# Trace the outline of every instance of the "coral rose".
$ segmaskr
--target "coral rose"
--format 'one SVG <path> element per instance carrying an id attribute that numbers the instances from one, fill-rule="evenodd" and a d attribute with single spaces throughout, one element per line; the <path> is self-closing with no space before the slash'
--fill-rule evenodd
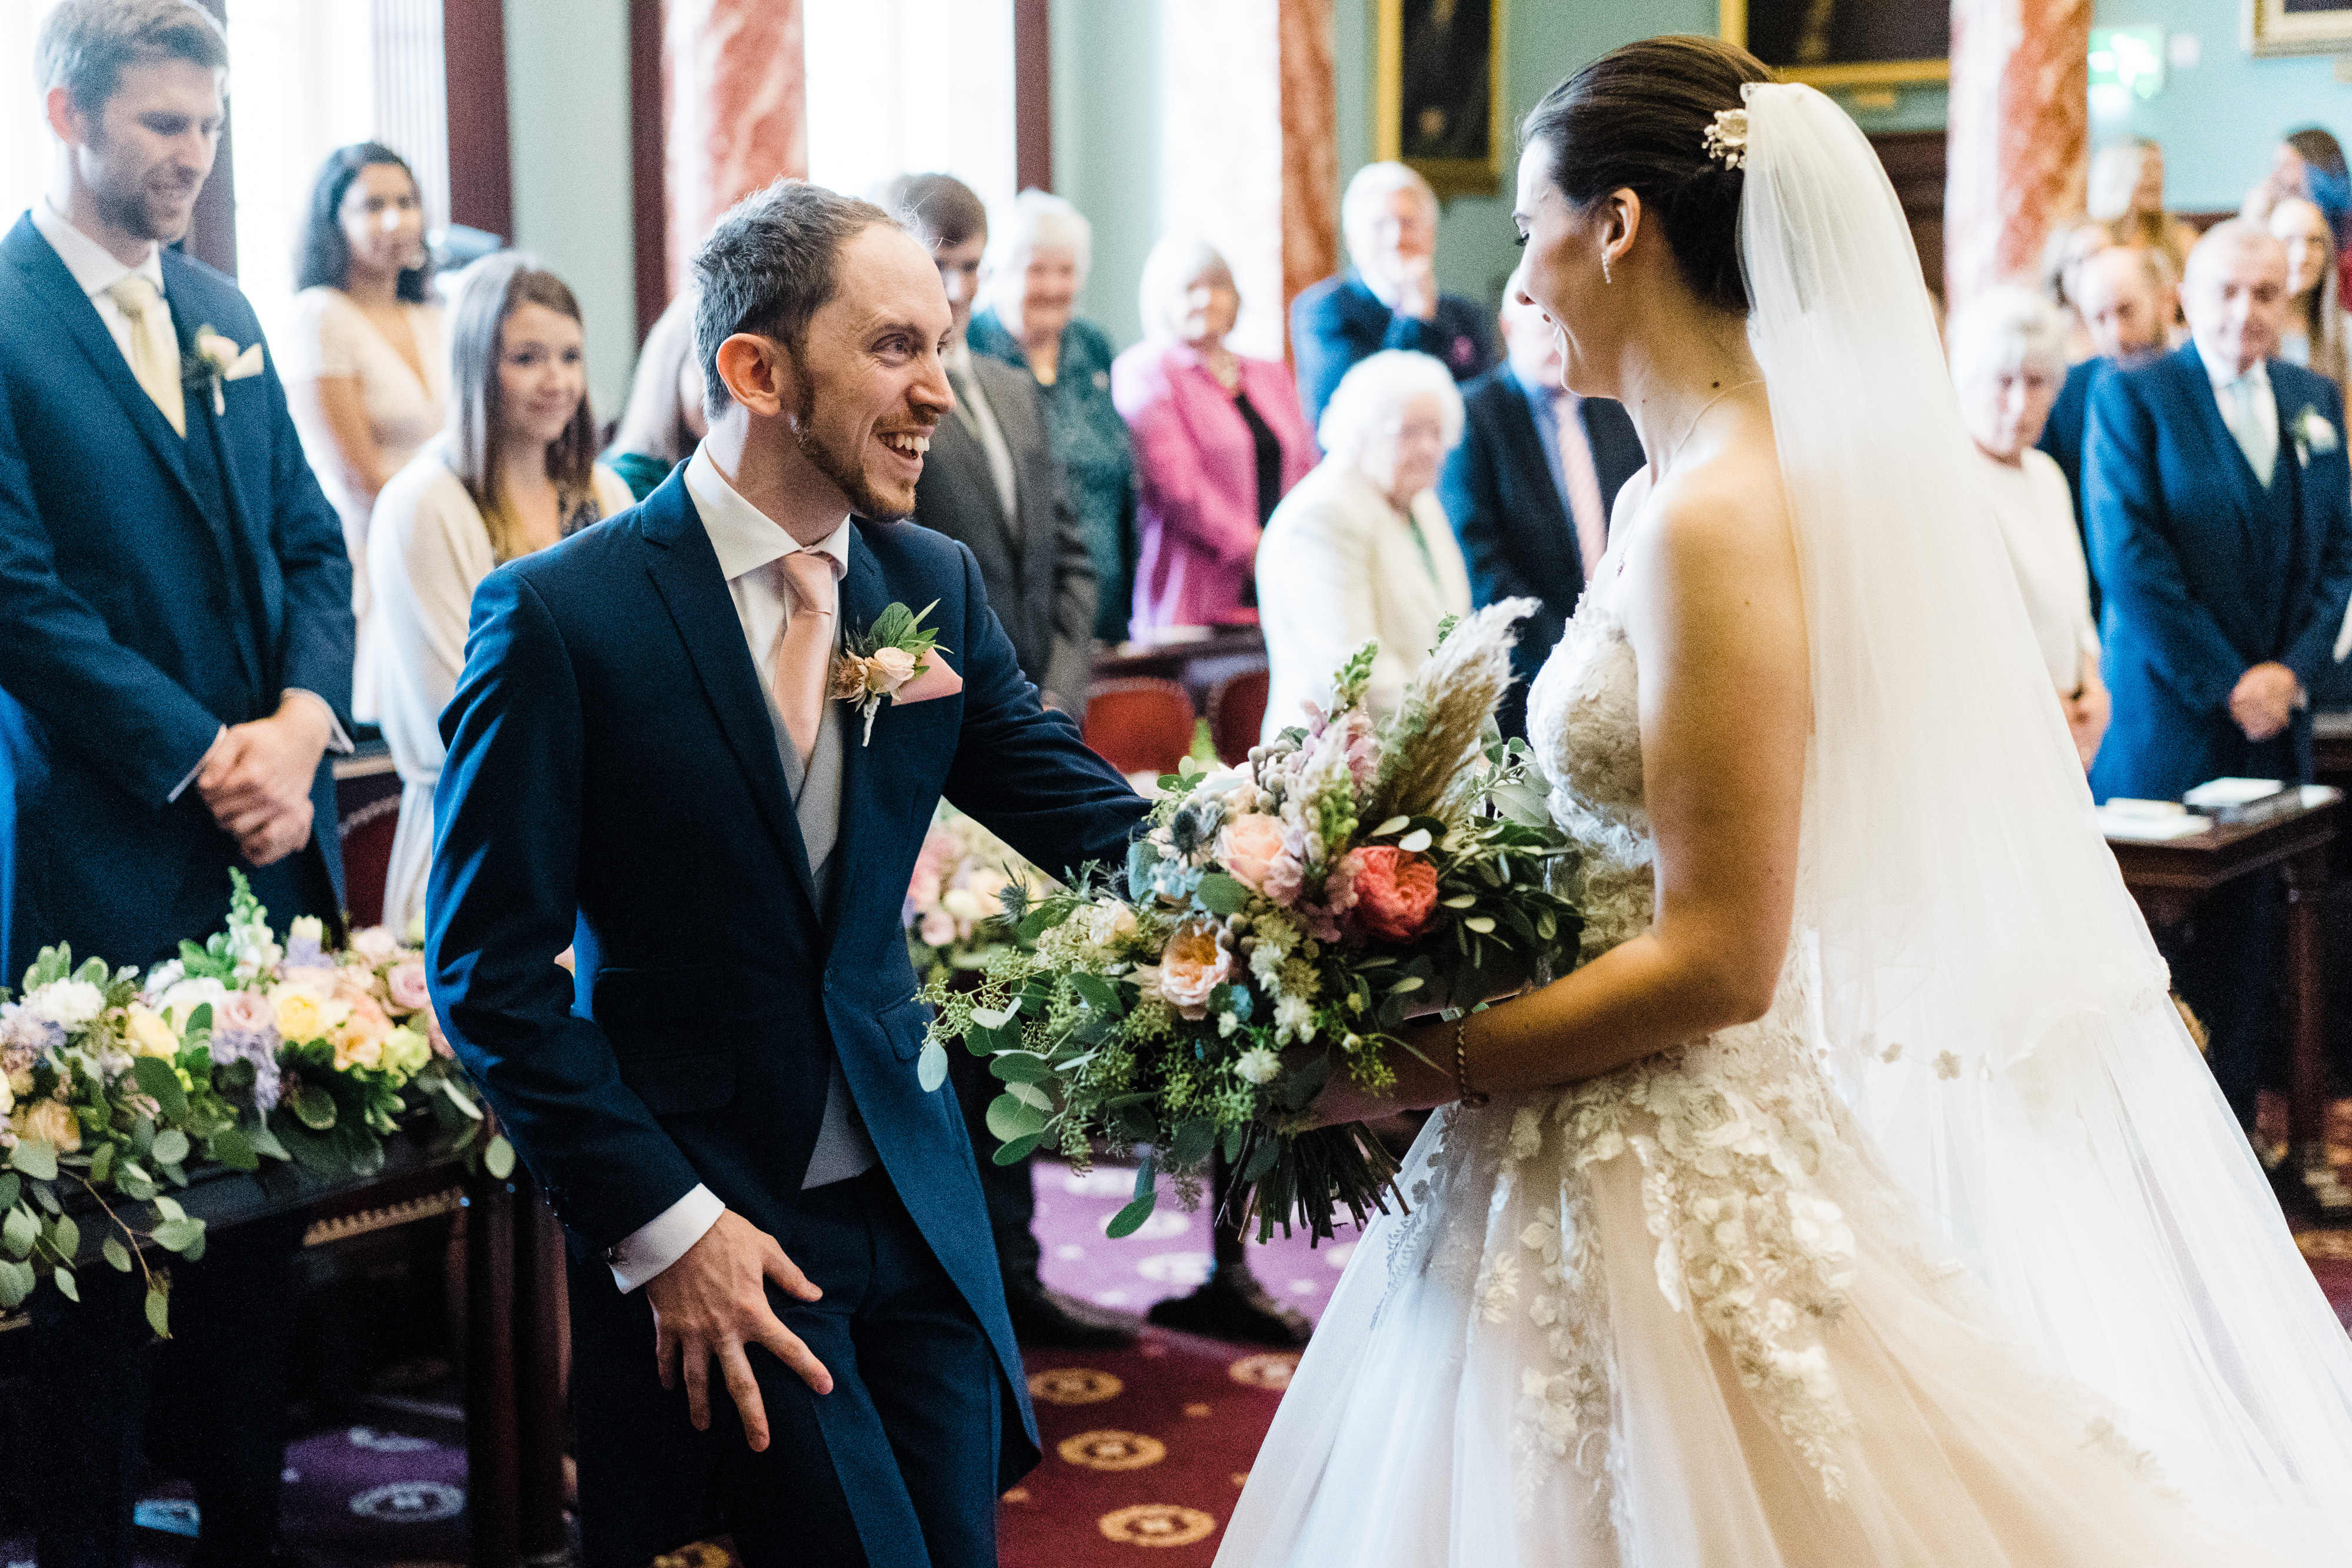
<path id="1" fill-rule="evenodd" d="M 1232 954 L 1219 943 L 1212 926 L 1192 921 L 1179 928 L 1170 940 L 1159 965 L 1158 988 L 1160 997 L 1185 1017 L 1194 1019 L 1204 1016 L 1211 993 L 1232 976 Z"/>
<path id="2" fill-rule="evenodd" d="M 1435 867 L 1426 857 L 1386 844 L 1351 851 L 1351 883 L 1355 895 L 1354 924 L 1368 936 L 1387 941 L 1410 942 L 1427 932 L 1438 900 Z"/>
<path id="3" fill-rule="evenodd" d="M 1268 894 L 1267 881 L 1276 860 L 1285 853 L 1283 825 L 1277 818 L 1260 813 L 1247 813 L 1231 820 L 1221 832 L 1216 852 L 1226 872 L 1255 892 Z"/>

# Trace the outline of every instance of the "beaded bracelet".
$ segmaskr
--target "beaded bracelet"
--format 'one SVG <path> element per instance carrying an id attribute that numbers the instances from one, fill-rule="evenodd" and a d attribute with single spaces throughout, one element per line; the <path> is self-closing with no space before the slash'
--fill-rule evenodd
<path id="1" fill-rule="evenodd" d="M 1472 1088 L 1467 1071 L 1466 1058 L 1466 1031 L 1472 1014 L 1465 1012 L 1456 1020 L 1454 1039 L 1454 1073 L 1459 1100 L 1465 1104 L 1482 1106 L 1488 1103 L 1489 1096 Z"/>

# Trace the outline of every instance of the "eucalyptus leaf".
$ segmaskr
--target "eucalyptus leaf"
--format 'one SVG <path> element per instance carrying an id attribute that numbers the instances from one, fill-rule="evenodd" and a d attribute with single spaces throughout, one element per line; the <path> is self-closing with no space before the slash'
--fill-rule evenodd
<path id="1" fill-rule="evenodd" d="M 186 1218 L 185 1211 L 176 1200 L 167 1196 L 159 1196 L 153 1199 L 152 1206 L 158 1215 L 166 1219 Z"/>
<path id="2" fill-rule="evenodd" d="M 949 1060 L 945 1050 L 935 1041 L 926 1041 L 921 1050 L 918 1062 L 918 1080 L 919 1087 L 927 1094 L 939 1089 L 948 1077 Z"/>
<path id="3" fill-rule="evenodd" d="M 1137 1231 L 1150 1216 L 1156 1207 L 1157 1193 L 1151 1191 L 1128 1204 L 1106 1226 L 1106 1235 L 1112 1239 L 1122 1239 Z"/>
<path id="4" fill-rule="evenodd" d="M 1228 916 L 1242 913 L 1252 896 L 1247 885 L 1230 874 L 1220 872 L 1211 872 L 1202 875 L 1195 894 L 1203 907 L 1221 916 Z"/>
<path id="5" fill-rule="evenodd" d="M 993 1031 L 1002 1029 L 1018 1011 L 1018 1000 L 1003 1009 L 974 1009 L 970 1015 L 972 1022 L 983 1030 Z"/>
<path id="6" fill-rule="evenodd" d="M 337 1122 L 337 1109 L 333 1098 L 324 1091 L 306 1082 L 298 1087 L 287 1099 L 295 1115 L 303 1125 L 314 1131 L 324 1131 L 333 1128 Z"/>
<path id="7" fill-rule="evenodd" d="M 1412 819 L 1404 814 L 1389 818 L 1373 830 L 1369 837 L 1375 839 L 1381 838 L 1402 831 L 1411 825 Z"/>
<path id="8" fill-rule="evenodd" d="M 144 1307 L 146 1319 L 153 1332 L 160 1337 L 169 1339 L 168 1291 L 159 1282 L 151 1288 L 145 1299 Z"/>
<path id="9" fill-rule="evenodd" d="M 1029 1156 L 1043 1143 L 1044 1134 L 1038 1133 L 1025 1135 L 1001 1145 L 992 1156 L 992 1162 L 1000 1166 L 1016 1164 Z"/>
<path id="10" fill-rule="evenodd" d="M 1076 971 L 1068 977 L 1072 985 L 1091 1010 L 1107 1017 L 1117 1018 L 1123 1011 L 1117 988 L 1108 981 L 1096 975 Z"/>
<path id="11" fill-rule="evenodd" d="M 30 1251 L 40 1233 L 40 1223 L 30 1210 L 21 1206 L 9 1209 L 4 1220 L 0 1220 L 0 1244 L 11 1258 L 22 1259 Z"/>
<path id="12" fill-rule="evenodd" d="M 0 1307 L 12 1309 L 21 1304 L 31 1292 L 37 1279 L 29 1265 L 13 1261 L 0 1260 Z"/>
<path id="13" fill-rule="evenodd" d="M 990 1064 L 990 1072 L 1001 1081 L 1010 1083 L 1034 1084 L 1048 1081 L 1055 1076 L 1055 1070 L 1041 1057 L 1028 1051 L 1008 1051 L 994 1056 Z"/>
<path id="14" fill-rule="evenodd" d="M 502 1134 L 493 1136 L 483 1152 L 483 1166 L 494 1179 L 502 1181 L 510 1176 L 516 1166 L 516 1155 L 512 1144 Z"/>
<path id="15" fill-rule="evenodd" d="M 1496 930 L 1496 923 L 1493 917 L 1483 915 L 1471 915 L 1464 918 L 1462 923 L 1467 929 L 1481 936 L 1492 934 Z"/>
<path id="16" fill-rule="evenodd" d="M 78 1255 L 79 1241 L 79 1224 L 69 1216 L 60 1215 L 51 1220 L 48 1228 L 47 1242 L 60 1260 L 70 1261 Z"/>
<path id="17" fill-rule="evenodd" d="M 102 1184 L 110 1179 L 116 1156 L 116 1146 L 110 1143 L 101 1143 L 93 1154 L 89 1178 L 95 1184 Z"/>
<path id="18" fill-rule="evenodd" d="M 202 1222 L 191 1218 L 181 1218 L 164 1220 L 154 1228 L 152 1238 L 157 1246 L 175 1253 L 183 1251 L 203 1233 Z"/>
<path id="19" fill-rule="evenodd" d="M 0 1175 L 0 1210 L 13 1208 L 21 1196 L 23 1184 L 19 1176 L 12 1172 Z"/>
<path id="20" fill-rule="evenodd" d="M 14 1170 L 36 1180 L 53 1180 L 58 1173 L 56 1152 L 53 1145 L 43 1140 L 26 1138 L 16 1144 L 11 1162 Z"/>
<path id="21" fill-rule="evenodd" d="M 133 1058 L 131 1068 L 132 1075 L 140 1089 L 156 1101 L 167 1118 L 184 1117 L 187 1111 L 186 1093 L 180 1082 L 177 1071 L 172 1063 L 156 1057 Z"/>
<path id="22" fill-rule="evenodd" d="M 1155 1151 L 1146 1150 L 1137 1170 L 1133 1196 L 1139 1201 L 1149 1198 L 1155 1192 L 1157 1176 L 1157 1162 Z"/>
<path id="23" fill-rule="evenodd" d="M 58 1268 L 52 1273 L 52 1280 L 58 1290 L 69 1301 L 78 1303 L 79 1300 L 78 1283 L 75 1274 L 69 1268 Z"/>
<path id="24" fill-rule="evenodd" d="M 1007 1093 L 999 1096 L 990 1103 L 986 1114 L 986 1124 L 989 1132 L 1003 1143 L 1009 1144 L 1044 1130 L 1046 1118 L 1039 1110 Z"/>
<path id="25" fill-rule="evenodd" d="M 1053 1099 L 1047 1092 L 1030 1082 L 1008 1082 L 1006 1092 L 1017 1101 L 1040 1112 L 1050 1113 L 1054 1108 Z"/>
<path id="26" fill-rule="evenodd" d="M 246 1171 L 258 1169 L 259 1160 L 252 1142 L 239 1127 L 230 1126 L 215 1131 L 207 1141 L 207 1154 L 210 1158 L 229 1169 Z"/>
<path id="27" fill-rule="evenodd" d="M 266 1122 L 257 1122 L 246 1128 L 255 1152 L 263 1156 L 281 1162 L 290 1162 L 293 1156 Z"/>
<path id="28" fill-rule="evenodd" d="M 176 1128 L 167 1128 L 157 1134 L 152 1152 L 153 1157 L 158 1163 L 167 1166 L 177 1165 L 184 1161 L 190 1151 L 190 1143 L 185 1134 Z"/>
<path id="29" fill-rule="evenodd" d="M 1217 1141 L 1217 1129 L 1213 1121 L 1206 1117 L 1198 1117 L 1185 1123 L 1177 1129 L 1169 1150 L 1169 1163 L 1172 1169 L 1192 1169 L 1206 1159 Z"/>
<path id="30" fill-rule="evenodd" d="M 1420 853 L 1428 850 L 1434 840 L 1428 829 L 1417 829 L 1399 841 L 1398 848 L 1408 852 Z"/>
<path id="31" fill-rule="evenodd" d="M 119 1272 L 130 1273 L 133 1267 L 133 1261 L 129 1250 L 118 1238 L 109 1236 L 102 1243 L 101 1251 L 107 1262 Z"/>

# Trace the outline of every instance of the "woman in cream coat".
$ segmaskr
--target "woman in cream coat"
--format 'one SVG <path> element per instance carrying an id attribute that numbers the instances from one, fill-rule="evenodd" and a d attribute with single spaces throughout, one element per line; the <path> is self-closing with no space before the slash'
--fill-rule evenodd
<path id="1" fill-rule="evenodd" d="M 1471 612 L 1471 590 L 1463 557 L 1433 489 L 1445 456 L 1462 436 L 1464 408 L 1449 371 L 1432 356 L 1390 350 L 1360 361 L 1343 379 L 1325 409 L 1318 435 L 1328 456 L 1290 491 L 1270 518 L 1255 561 L 1260 617 L 1270 664 L 1269 697 L 1263 732 L 1266 739 L 1305 720 L 1304 703 L 1329 704 L 1335 670 L 1368 638 L 1380 643 L 1366 698 L 1375 716 L 1395 711 L 1409 676 L 1436 643 L 1442 620 Z"/>

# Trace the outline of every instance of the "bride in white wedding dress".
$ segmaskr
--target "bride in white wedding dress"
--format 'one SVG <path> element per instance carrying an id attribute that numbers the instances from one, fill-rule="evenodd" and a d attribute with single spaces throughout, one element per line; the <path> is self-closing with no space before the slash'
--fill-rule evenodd
<path id="1" fill-rule="evenodd" d="M 1219 1565 L 2037 1568 L 2343 1561 L 2352 1513 L 2352 1358 L 2251 1162 L 2208 1125 L 2219 1098 L 2180 1069 L 2160 966 L 2102 841 L 1973 473 L 1902 214 L 1864 139 L 1829 100 L 1710 39 L 1657 39 L 1615 52 L 1561 84 L 1531 116 L 1516 212 L 1529 248 L 1526 289 L 1560 326 L 1571 388 L 1626 403 L 1652 462 L 1620 500 L 1608 553 L 1532 692 L 1528 721 L 1559 819 L 1582 845 L 1583 967 L 1542 990 L 1416 1035 L 1392 1104 L 1439 1106 L 1399 1177 L 1411 1210 L 1368 1229 L 1289 1388 L 1224 1537 Z M 1920 1145 L 1899 1149 L 1910 1191 L 1840 1092 Z M 1334 1089 L 1318 1112 L 1334 1121 L 1387 1107 Z M 2009 1185 L 2057 1173 L 2085 1190 L 2035 1196 Z M 1950 1106 L 1917 1108 L 1920 1083 L 1949 1086 Z M 1921 1204 L 1965 1189 L 1971 1202 L 1937 1216 Z"/>

